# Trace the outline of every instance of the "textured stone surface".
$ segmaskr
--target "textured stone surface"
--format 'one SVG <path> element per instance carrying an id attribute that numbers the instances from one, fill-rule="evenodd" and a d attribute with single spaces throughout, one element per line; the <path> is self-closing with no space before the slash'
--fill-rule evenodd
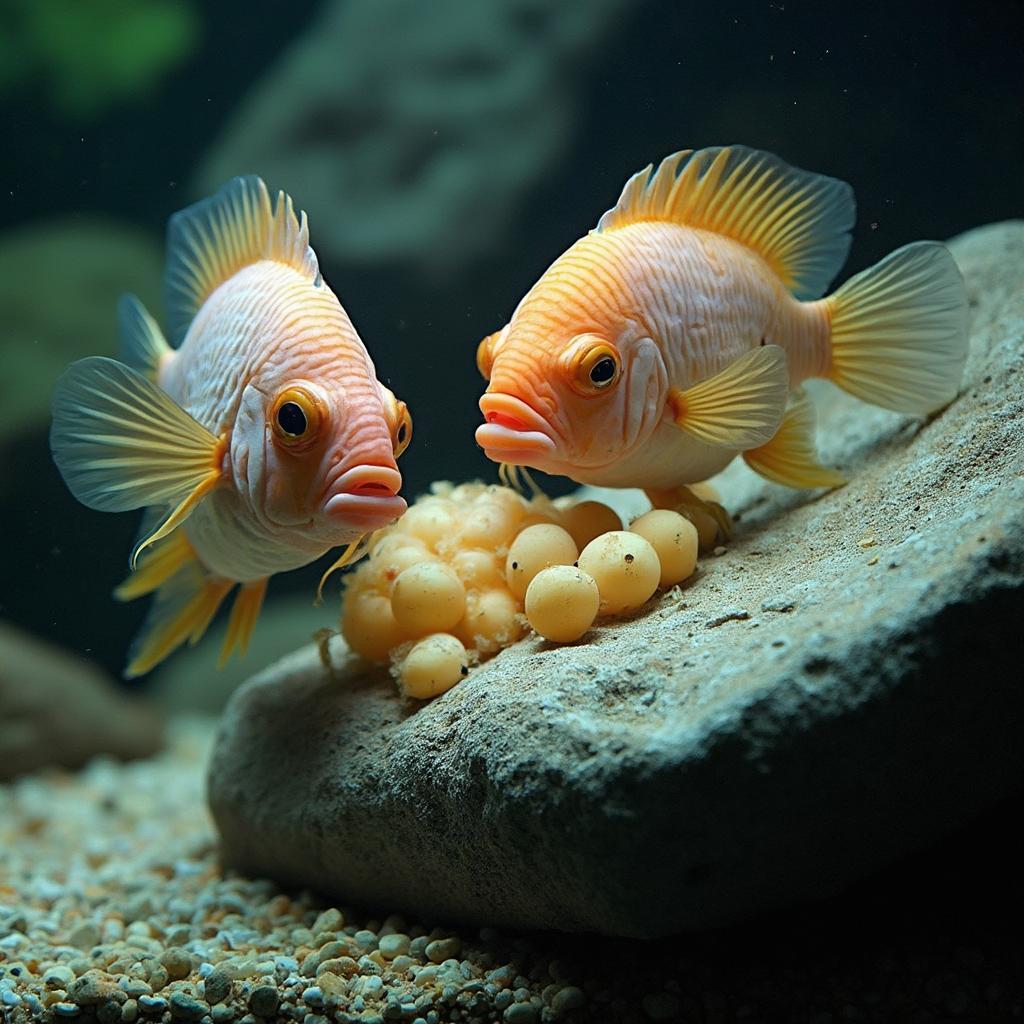
<path id="1" fill-rule="evenodd" d="M 228 706 L 210 769 L 209 794 L 227 862 L 249 871 L 319 888 L 359 903 L 397 905 L 419 914 L 500 924 L 649 936 L 723 923 L 769 907 L 833 892 L 892 858 L 932 840 L 1019 784 L 1022 775 L 1024 559 L 1024 284 L 1024 222 L 978 229 L 952 245 L 967 278 L 975 314 L 972 350 L 961 398 L 929 423 L 871 409 L 825 388 L 821 452 L 850 476 L 849 486 L 824 496 L 786 491 L 735 467 L 724 476 L 722 490 L 740 520 L 728 552 L 705 560 L 687 588 L 667 593 L 642 616 L 598 629 L 577 646 L 555 647 L 530 638 L 503 652 L 443 697 L 425 706 L 403 705 L 384 673 L 362 668 L 337 647 L 335 673 L 323 671 L 312 648 L 299 651 L 244 686 Z"/>
<path id="2" fill-rule="evenodd" d="M 314 243 L 321 256 L 353 262 L 399 262 L 436 273 L 438 263 L 461 266 L 497 236 L 525 198 L 557 161 L 579 121 L 578 89 L 584 67 L 596 57 L 615 20 L 630 10 L 622 0 L 539 5 L 530 0 L 432 0 L 333 0 L 252 91 L 206 158 L 197 181 L 196 194 L 208 194 L 241 168 L 257 168 L 273 188 L 286 188 L 310 214 Z"/>
<path id="3" fill-rule="evenodd" d="M 0 621 L 0 781 L 50 766 L 77 768 L 99 754 L 126 759 L 149 756 L 161 748 L 162 730 L 158 716 L 141 702 L 124 696 L 96 666 L 49 647 Z"/>

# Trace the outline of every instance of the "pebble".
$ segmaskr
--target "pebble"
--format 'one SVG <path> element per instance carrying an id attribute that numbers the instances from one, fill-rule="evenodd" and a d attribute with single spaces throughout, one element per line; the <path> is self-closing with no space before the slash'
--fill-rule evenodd
<path id="1" fill-rule="evenodd" d="M 555 993 L 551 1001 L 552 1012 L 557 1016 L 579 1008 L 584 1005 L 585 1001 L 584 993 L 579 987 L 567 986 Z"/>
<path id="2" fill-rule="evenodd" d="M 163 952 L 159 958 L 160 963 L 167 971 L 170 980 L 180 980 L 186 978 L 192 971 L 193 963 L 191 955 L 183 949 L 176 947 L 171 947 Z"/>
<path id="3" fill-rule="evenodd" d="M 276 1013 L 280 1000 L 280 996 L 276 987 L 269 985 L 260 985 L 251 992 L 248 1001 L 249 1009 L 259 1017 L 269 1017 Z"/>
<path id="4" fill-rule="evenodd" d="M 202 1018 L 209 1009 L 208 1005 L 183 992 L 173 992 L 169 1000 L 169 1006 L 172 1017 L 179 1020 L 196 1021 Z"/>
<path id="5" fill-rule="evenodd" d="M 94 923 L 87 921 L 77 926 L 67 935 L 68 944 L 84 950 L 90 949 L 99 943 L 100 935 L 99 929 Z"/>
<path id="6" fill-rule="evenodd" d="M 432 963 L 440 964 L 449 959 L 456 957 L 461 952 L 461 941 L 456 937 L 434 940 L 427 945 L 425 951 L 427 957 Z"/>
<path id="7" fill-rule="evenodd" d="M 232 978 L 226 969 L 222 968 L 214 968 L 206 978 L 204 991 L 206 1000 L 211 1005 L 222 1002 L 229 996 L 232 986 Z"/>
<path id="8" fill-rule="evenodd" d="M 320 987 L 316 986 L 310 986 L 303 990 L 301 997 L 304 1002 L 313 1005 L 320 1005 L 323 1000 L 323 993 Z"/>
<path id="9" fill-rule="evenodd" d="M 505 1024 L 535 1024 L 537 1017 L 537 1010 L 531 1003 L 523 1002 L 512 1003 L 505 1011 L 502 1018 Z"/>
<path id="10" fill-rule="evenodd" d="M 56 965 L 46 971 L 42 979 L 45 986 L 52 989 L 61 988 L 67 990 L 75 980 L 75 973 L 68 967 L 64 965 Z"/>
<path id="11" fill-rule="evenodd" d="M 344 917 L 340 910 L 332 908 L 323 911 L 318 915 L 313 924 L 312 929 L 313 934 L 319 934 L 325 932 L 332 932 L 337 933 L 343 929 L 345 922 Z"/>
<path id="12" fill-rule="evenodd" d="M 379 941 L 378 947 L 381 953 L 386 960 L 393 960 L 398 956 L 407 954 L 410 946 L 410 936 L 400 933 L 395 933 L 382 936 Z"/>

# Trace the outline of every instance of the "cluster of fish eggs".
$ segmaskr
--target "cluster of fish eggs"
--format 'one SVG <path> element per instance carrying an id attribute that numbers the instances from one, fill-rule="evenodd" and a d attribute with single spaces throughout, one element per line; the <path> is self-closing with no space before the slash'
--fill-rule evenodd
<path id="1" fill-rule="evenodd" d="M 446 691 L 468 673 L 469 667 L 522 637 L 530 627 L 550 642 L 572 642 L 583 636 L 599 615 L 622 615 L 643 606 L 657 590 L 683 581 L 694 572 L 698 547 L 698 529 L 678 512 L 652 509 L 625 529 L 616 511 L 599 502 L 525 497 L 503 486 L 437 483 L 397 523 L 375 535 L 368 557 L 346 578 L 340 628 L 351 650 L 374 662 L 390 664 L 404 694 L 423 700 Z"/>

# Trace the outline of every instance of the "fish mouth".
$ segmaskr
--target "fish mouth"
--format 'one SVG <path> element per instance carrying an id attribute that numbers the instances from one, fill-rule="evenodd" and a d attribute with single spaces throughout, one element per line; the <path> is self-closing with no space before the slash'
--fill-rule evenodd
<path id="1" fill-rule="evenodd" d="M 324 506 L 325 513 L 329 516 L 341 518 L 366 531 L 378 529 L 395 521 L 406 511 L 407 503 L 398 493 L 402 482 L 401 474 L 397 470 L 382 466 L 359 466 L 345 472 L 336 482 Z"/>
<path id="2" fill-rule="evenodd" d="M 552 437 L 553 431 L 548 421 L 523 401 L 510 395 L 496 392 L 488 392 L 481 397 L 479 405 L 487 422 L 477 428 L 475 435 L 476 440 L 489 459 L 501 463 L 528 464 L 555 451 L 556 445 Z"/>

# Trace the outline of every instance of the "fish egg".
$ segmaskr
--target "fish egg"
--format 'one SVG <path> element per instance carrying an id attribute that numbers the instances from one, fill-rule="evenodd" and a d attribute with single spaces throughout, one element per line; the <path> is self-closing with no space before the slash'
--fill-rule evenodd
<path id="1" fill-rule="evenodd" d="M 579 555 L 578 567 L 596 580 L 600 595 L 600 611 L 604 614 L 620 614 L 642 606 L 657 589 L 661 573 L 658 557 L 651 543 L 637 534 L 626 531 L 614 531 L 604 534 L 590 542 Z"/>
<path id="2" fill-rule="evenodd" d="M 540 523 L 529 526 L 519 533 L 510 546 L 506 561 L 506 577 L 509 589 L 517 599 L 523 600 L 529 583 L 540 570 L 552 565 L 570 565 L 577 559 L 578 549 L 570 534 L 562 527 L 549 523 Z"/>
<path id="3" fill-rule="evenodd" d="M 534 509 L 529 513 L 524 516 L 519 525 L 521 531 L 535 525 L 552 524 L 556 524 L 560 518 L 560 513 L 553 508 L 549 511 L 539 511 Z"/>
<path id="4" fill-rule="evenodd" d="M 397 533 L 392 537 L 385 538 L 371 555 L 373 569 L 379 584 L 387 589 L 404 570 L 421 562 L 434 560 L 436 557 L 419 538 Z M 396 541 L 384 547 L 385 542 Z"/>
<path id="5" fill-rule="evenodd" d="M 404 531 L 418 538 L 428 545 L 434 546 L 454 533 L 456 526 L 456 520 L 448 501 L 435 497 L 428 497 L 417 502 L 404 513 L 401 522 Z"/>
<path id="6" fill-rule="evenodd" d="M 660 586 L 664 587 L 673 585 L 687 579 L 695 570 L 698 547 L 698 532 L 694 524 L 679 513 L 669 510 L 655 509 L 639 517 L 630 524 L 629 531 L 646 539 L 655 550 L 661 567 Z"/>
<path id="7" fill-rule="evenodd" d="M 396 620 L 402 628 L 415 635 L 445 631 L 454 626 L 464 615 L 466 597 L 465 588 L 452 568 L 437 562 L 421 562 L 404 569 L 394 581 L 391 598 L 391 606 Z"/>
<path id="8" fill-rule="evenodd" d="M 485 547 L 493 549 L 509 544 L 516 531 L 522 516 L 516 514 L 511 506 L 505 503 L 490 500 L 477 502 L 468 510 L 462 523 L 457 532 L 457 540 L 460 545 L 475 547 Z"/>
<path id="9" fill-rule="evenodd" d="M 721 496 L 717 489 L 708 482 L 699 482 L 686 485 L 693 495 L 703 501 L 721 504 Z"/>
<path id="10" fill-rule="evenodd" d="M 570 565 L 555 565 L 541 570 L 531 581 L 526 591 L 525 608 L 527 619 L 536 632 L 547 640 L 564 643 L 578 640 L 592 625 L 597 615 L 600 602 L 599 588 L 593 577 L 583 570 Z"/>
<path id="11" fill-rule="evenodd" d="M 504 584 L 504 575 L 498 558 L 493 552 L 475 548 L 467 548 L 456 552 L 450 559 L 450 564 L 466 588 L 481 588 Z"/>
<path id="12" fill-rule="evenodd" d="M 390 600 L 385 596 L 373 590 L 354 588 L 350 583 L 344 598 L 341 622 L 341 633 L 350 649 L 368 660 L 376 662 L 386 662 L 390 649 L 409 639 L 394 617 Z"/>
<path id="13" fill-rule="evenodd" d="M 606 504 L 591 500 L 586 500 L 561 508 L 563 524 L 581 550 L 592 540 L 606 532 L 621 530 L 623 525 L 619 515 Z"/>
<path id="14" fill-rule="evenodd" d="M 709 513 L 697 508 L 683 507 L 678 511 L 692 523 L 697 531 L 700 550 L 705 551 L 712 549 L 716 545 L 719 531 L 718 524 L 714 517 Z"/>
<path id="15" fill-rule="evenodd" d="M 467 594 L 466 614 L 453 630 L 467 646 L 487 654 L 518 639 L 523 633 L 518 604 L 503 585 Z"/>
<path id="16" fill-rule="evenodd" d="M 484 493 L 486 489 L 485 485 L 478 483 L 466 483 L 455 486 L 447 496 L 455 503 L 461 505 L 465 504 L 474 500 Z"/>
<path id="17" fill-rule="evenodd" d="M 412 647 L 401 665 L 400 674 L 401 687 L 406 696 L 418 699 L 426 699 L 444 693 L 462 679 L 468 673 L 467 650 L 456 637 L 444 632 L 438 632 L 423 638 Z"/>

